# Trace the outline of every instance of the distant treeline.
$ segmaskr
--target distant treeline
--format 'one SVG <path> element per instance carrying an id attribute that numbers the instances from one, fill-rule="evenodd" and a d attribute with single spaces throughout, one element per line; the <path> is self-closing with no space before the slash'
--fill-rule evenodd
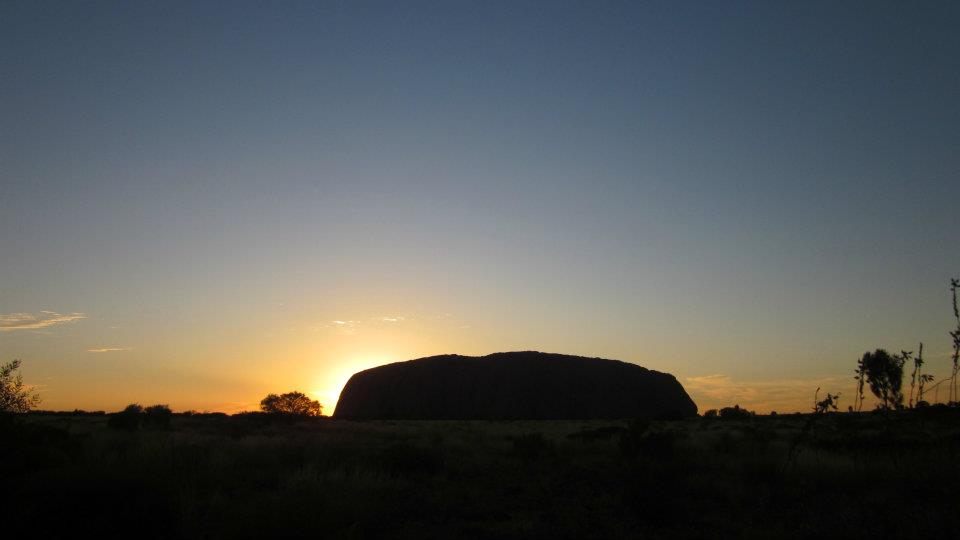
<path id="1" fill-rule="evenodd" d="M 32 415 L 47 416 L 90 416 L 92 417 L 105 416 L 112 414 L 118 414 L 119 412 L 112 413 L 101 410 L 91 411 L 80 409 L 64 410 L 60 411 L 52 410 L 32 410 L 24 414 Z M 221 412 L 201 412 L 190 410 L 188 411 L 175 412 L 171 411 L 171 415 L 181 417 L 227 417 L 231 415 Z M 244 412 L 235 414 L 262 414 L 260 413 L 249 413 Z"/>

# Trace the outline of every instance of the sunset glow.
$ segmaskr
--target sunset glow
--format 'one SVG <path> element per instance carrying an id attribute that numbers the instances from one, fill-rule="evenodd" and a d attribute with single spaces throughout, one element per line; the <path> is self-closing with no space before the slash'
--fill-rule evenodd
<path id="1" fill-rule="evenodd" d="M 855 362 L 868 349 L 927 350 L 927 369 L 939 380 L 950 372 L 948 279 L 960 273 L 960 154 L 956 28 L 938 11 L 880 9 L 867 15 L 853 5 L 758 4 L 746 14 L 719 2 L 692 11 L 668 4 L 473 6 L 385 4 L 361 9 L 348 3 L 295 3 L 275 12 L 257 2 L 226 10 L 210 5 L 151 3 L 97 10 L 81 1 L 38 12 L 25 2 L 0 5 L 0 254 L 0 360 L 22 359 L 22 374 L 39 392 L 44 410 L 117 410 L 129 403 L 168 403 L 174 410 L 253 411 L 267 393 L 301 389 L 320 401 L 328 415 L 351 373 L 378 365 L 437 354 L 535 350 L 623 360 L 677 376 L 701 410 L 737 404 L 760 412 L 808 410 L 817 388 L 841 394 L 841 408 L 853 403 Z"/>

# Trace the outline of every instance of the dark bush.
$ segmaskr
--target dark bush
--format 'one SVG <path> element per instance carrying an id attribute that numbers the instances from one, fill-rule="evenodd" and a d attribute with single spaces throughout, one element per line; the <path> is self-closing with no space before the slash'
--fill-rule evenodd
<path id="1" fill-rule="evenodd" d="M 168 405 L 158 404 L 144 408 L 143 421 L 145 427 L 156 429 L 164 429 L 169 428 L 173 414 Z"/>
<path id="2" fill-rule="evenodd" d="M 913 412 L 914 415 L 923 419 L 934 419 L 938 418 L 942 419 L 953 418 L 957 417 L 958 413 L 957 408 L 941 403 L 931 405 L 924 401 L 922 406 L 918 403 L 917 407 Z"/>
<path id="3" fill-rule="evenodd" d="M 126 431 L 135 431 L 139 429 L 141 425 L 143 414 L 143 408 L 138 404 L 130 404 L 121 412 L 110 414 L 107 425 L 111 428 Z"/>
<path id="4" fill-rule="evenodd" d="M 719 417 L 725 419 L 747 419 L 755 416 L 755 413 L 746 409 L 740 408 L 738 404 L 733 407 L 726 407 L 719 410 Z"/>
<path id="5" fill-rule="evenodd" d="M 260 404 L 262 411 L 268 413 L 295 416 L 320 416 L 322 412 L 322 406 L 317 400 L 312 400 L 302 392 L 291 392 L 278 395 L 276 394 L 270 394 L 263 399 Z"/>

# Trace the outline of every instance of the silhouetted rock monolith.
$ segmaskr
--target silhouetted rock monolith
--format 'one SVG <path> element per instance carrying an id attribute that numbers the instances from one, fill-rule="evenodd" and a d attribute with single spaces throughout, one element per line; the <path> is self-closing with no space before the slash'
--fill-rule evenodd
<path id="1" fill-rule="evenodd" d="M 674 376 L 621 361 L 528 351 L 497 353 L 481 357 L 443 355 L 390 364 L 358 372 L 351 377 L 342 391 L 334 415 L 339 418 L 360 419 L 553 419 L 683 418 L 697 415 L 697 407 Z"/>

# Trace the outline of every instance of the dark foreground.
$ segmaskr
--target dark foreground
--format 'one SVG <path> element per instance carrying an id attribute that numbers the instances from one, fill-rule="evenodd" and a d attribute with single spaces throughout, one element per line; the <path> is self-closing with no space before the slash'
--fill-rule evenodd
<path id="1" fill-rule="evenodd" d="M 2 508 L 5 531 L 27 530 L 34 539 L 86 533 L 95 537 L 182 538 L 457 538 L 741 538 L 943 538 L 957 534 L 956 519 L 960 514 L 960 411 L 943 409 L 919 414 L 830 414 L 810 420 L 810 416 L 758 417 L 740 420 L 704 419 L 649 424 L 622 422 L 352 422 L 323 419 L 290 422 L 267 417 L 175 416 L 168 429 L 109 430 L 105 416 L 30 415 L 2 428 L 2 487 L 9 500 Z"/>

